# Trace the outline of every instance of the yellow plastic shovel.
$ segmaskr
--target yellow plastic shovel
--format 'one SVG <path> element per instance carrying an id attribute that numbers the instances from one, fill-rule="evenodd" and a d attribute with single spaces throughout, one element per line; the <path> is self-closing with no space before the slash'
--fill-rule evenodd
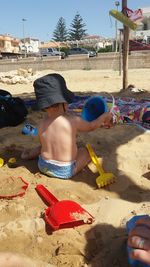
<path id="1" fill-rule="evenodd" d="M 96 178 L 96 183 L 99 188 L 106 186 L 116 181 L 116 179 L 114 175 L 112 174 L 114 173 L 106 173 L 103 169 L 99 162 L 97 157 L 92 148 L 90 144 L 86 144 L 86 146 L 90 155 L 90 156 L 92 160 L 92 161 L 97 168 L 98 171 L 100 175 Z"/>

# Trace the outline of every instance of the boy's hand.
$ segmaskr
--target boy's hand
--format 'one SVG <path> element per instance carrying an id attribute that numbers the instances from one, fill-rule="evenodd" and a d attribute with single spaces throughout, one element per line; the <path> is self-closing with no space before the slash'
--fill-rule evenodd
<path id="1" fill-rule="evenodd" d="M 102 125 L 106 127 L 106 128 L 110 128 L 112 125 L 113 121 L 113 117 L 111 113 L 109 112 L 105 113 L 104 112 L 101 116 L 102 121 Z"/>

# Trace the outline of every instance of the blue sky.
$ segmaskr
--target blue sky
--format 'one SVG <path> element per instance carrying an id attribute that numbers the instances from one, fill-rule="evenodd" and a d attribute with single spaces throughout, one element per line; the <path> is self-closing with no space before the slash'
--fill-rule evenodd
<path id="1" fill-rule="evenodd" d="M 87 33 L 99 35 L 107 37 L 115 37 L 115 23 L 114 19 L 109 17 L 109 10 L 115 8 L 115 0 L 48 0 L 11 0 L 6 0 L 4 1 L 0 0 L 0 8 L 1 12 L 0 19 L 0 34 L 3 34 L 7 33 L 15 37 L 23 38 L 23 24 L 22 19 L 24 18 L 28 20 L 24 23 L 25 37 L 32 37 L 37 38 L 41 41 L 47 41 L 51 39 L 57 23 L 60 17 L 62 17 L 65 19 L 67 28 L 70 28 L 70 25 L 75 16 L 77 12 L 80 14 L 83 19 L 83 21 L 86 25 Z M 150 6 L 150 0 L 128 0 L 128 8 L 134 9 L 142 7 L 146 7 Z M 119 9 L 121 9 L 122 0 L 120 0 L 120 5 Z"/>

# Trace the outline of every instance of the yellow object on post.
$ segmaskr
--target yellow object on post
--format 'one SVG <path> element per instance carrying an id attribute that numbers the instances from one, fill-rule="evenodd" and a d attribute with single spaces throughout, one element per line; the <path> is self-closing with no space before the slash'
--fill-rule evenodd
<path id="1" fill-rule="evenodd" d="M 99 188 L 106 186 L 114 182 L 115 182 L 116 179 L 114 175 L 112 174 L 114 173 L 109 173 L 105 172 L 100 164 L 98 159 L 92 148 L 90 144 L 86 144 L 86 146 L 90 155 L 92 161 L 96 167 L 100 175 L 96 178 L 96 183 Z"/>
<path id="2" fill-rule="evenodd" d="M 110 10 L 109 13 L 112 17 L 113 15 L 113 17 L 121 22 L 126 26 L 135 31 L 136 30 L 138 26 L 137 23 L 136 23 L 126 16 L 121 12 L 120 12 L 116 10 Z"/>

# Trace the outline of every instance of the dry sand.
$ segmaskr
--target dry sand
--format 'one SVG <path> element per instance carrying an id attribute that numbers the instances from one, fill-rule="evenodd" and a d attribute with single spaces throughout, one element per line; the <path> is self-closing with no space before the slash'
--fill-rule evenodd
<path id="1" fill-rule="evenodd" d="M 99 129 L 91 133 L 78 135 L 78 144 L 85 144 L 88 142 L 91 144 L 98 156 L 102 158 L 105 170 L 113 172 L 117 179 L 116 182 L 104 188 L 98 189 L 96 185 L 95 180 L 98 174 L 92 164 L 87 168 L 73 178 L 67 181 L 54 178 L 49 178 L 39 173 L 36 160 L 30 161 L 21 160 L 20 155 L 23 148 L 29 148 L 35 146 L 38 142 L 38 137 L 22 136 L 21 131 L 24 124 L 15 127 L 9 127 L 1 129 L 0 134 L 1 145 L 0 154 L 5 160 L 5 164 L 0 170 L 1 187 L 2 193 L 10 193 L 10 189 L 7 185 L 11 185 L 12 193 L 20 186 L 18 180 L 14 181 L 14 190 L 9 180 L 11 176 L 15 179 L 21 175 L 30 185 L 24 196 L 15 198 L 12 200 L 0 200 L 0 250 L 18 253 L 22 255 L 27 256 L 36 261 L 36 266 L 43 267 L 52 265 L 60 267 L 66 266 L 69 267 L 127 267 L 126 243 L 127 237 L 125 226 L 127 220 L 136 214 L 150 214 L 150 206 L 149 202 L 150 198 L 150 134 L 134 126 L 120 125 L 115 126 L 110 129 Z M 146 97 L 150 97 L 150 79 L 149 70 L 130 70 L 129 75 L 129 83 L 134 85 L 139 88 L 145 89 L 149 92 L 143 94 L 123 93 L 119 93 L 122 86 L 122 79 L 117 72 L 109 71 L 71 71 L 59 72 L 65 77 L 68 86 L 73 92 L 87 93 L 91 92 L 96 93 L 110 92 L 116 95 L 126 95 L 141 98 Z M 60 230 L 52 233 L 43 220 L 42 214 L 46 206 L 36 192 L 34 187 L 38 184 L 44 184 L 59 200 L 66 199 L 75 201 L 79 203 L 95 217 L 95 222 L 90 225 L 85 225 L 74 228 Z M 5 85 L 1 84 L 0 87 L 9 91 L 14 95 L 18 94 L 22 97 L 29 97 L 33 96 L 33 89 L 32 84 L 24 85 Z M 27 121 L 36 126 L 44 114 L 36 111 L 30 111 Z M 9 168 L 7 162 L 10 157 L 16 157 L 17 161 L 17 167 L 13 168 Z M 53 71 L 46 71 L 39 74 L 40 76 Z"/>

